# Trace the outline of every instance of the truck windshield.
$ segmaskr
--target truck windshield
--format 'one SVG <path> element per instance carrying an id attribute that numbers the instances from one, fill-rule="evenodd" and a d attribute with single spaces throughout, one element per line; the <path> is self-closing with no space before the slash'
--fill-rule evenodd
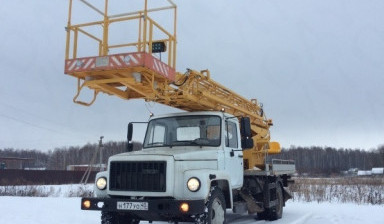
<path id="1" fill-rule="evenodd" d="M 181 116 L 162 118 L 152 120 L 149 122 L 144 142 L 144 148 L 155 147 L 162 147 L 166 146 L 170 147 L 177 146 L 219 146 L 221 142 L 220 134 L 221 132 L 221 120 L 219 116 L 207 115 L 193 116 Z"/>

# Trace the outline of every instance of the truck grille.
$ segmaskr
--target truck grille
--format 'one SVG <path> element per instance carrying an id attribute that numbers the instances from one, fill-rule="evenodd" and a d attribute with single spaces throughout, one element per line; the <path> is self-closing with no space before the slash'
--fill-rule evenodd
<path id="1" fill-rule="evenodd" d="M 140 162 L 132 161 L 117 161 L 115 162 L 111 162 L 110 167 L 109 189 L 112 191 L 132 191 L 155 192 L 166 192 L 166 161 L 138 161 Z"/>

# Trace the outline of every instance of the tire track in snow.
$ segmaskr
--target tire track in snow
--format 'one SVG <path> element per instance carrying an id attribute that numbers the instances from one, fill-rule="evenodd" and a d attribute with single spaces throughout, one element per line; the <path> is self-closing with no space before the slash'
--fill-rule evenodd
<path id="1" fill-rule="evenodd" d="M 311 213 L 309 213 L 305 215 L 296 220 L 292 221 L 286 224 L 307 224 L 307 221 L 314 215 Z"/>
<path id="2" fill-rule="evenodd" d="M 258 220 L 257 215 L 245 215 L 247 214 L 240 215 L 231 213 L 227 213 L 226 217 L 227 221 L 227 223 L 235 224 L 242 224 L 259 223 L 261 224 L 266 223 L 269 221 L 259 219 Z M 309 221 L 314 217 L 313 213 L 308 213 L 295 220 L 284 219 L 284 215 L 283 214 L 283 218 L 275 221 L 276 223 L 280 223 L 281 222 L 285 224 L 308 224 L 308 220 Z"/>
<path id="3" fill-rule="evenodd" d="M 233 214 L 233 213 L 228 214 L 227 212 L 226 219 L 227 223 L 239 223 L 237 224 L 244 223 L 250 223 L 251 220 L 251 222 L 260 221 L 258 220 L 256 215 Z"/>

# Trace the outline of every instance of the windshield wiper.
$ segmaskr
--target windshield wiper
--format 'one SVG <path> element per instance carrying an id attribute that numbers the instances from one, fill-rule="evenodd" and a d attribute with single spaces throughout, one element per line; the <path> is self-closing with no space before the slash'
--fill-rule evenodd
<path id="1" fill-rule="evenodd" d="M 181 140 L 179 141 L 173 141 L 172 144 L 176 146 L 177 145 L 183 145 L 185 143 L 189 143 L 190 144 L 194 142 L 191 140 Z"/>
<path id="2" fill-rule="evenodd" d="M 210 143 L 210 141 L 208 139 L 204 138 L 198 138 L 194 140 L 188 140 L 174 141 L 171 143 L 177 143 L 175 144 L 173 145 L 179 145 L 178 143 L 188 143 L 188 145 L 196 145 L 201 147 L 205 145 L 209 145 Z"/>

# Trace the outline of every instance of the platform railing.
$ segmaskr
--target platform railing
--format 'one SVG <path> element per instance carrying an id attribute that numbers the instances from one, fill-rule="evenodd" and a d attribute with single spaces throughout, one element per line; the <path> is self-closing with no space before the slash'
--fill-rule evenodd
<path id="1" fill-rule="evenodd" d="M 79 24 L 71 24 L 72 20 L 73 2 L 74 0 L 69 0 L 69 4 L 68 21 L 66 29 L 67 34 L 66 41 L 66 47 L 65 56 L 66 60 L 78 58 L 79 39 L 79 35 L 83 35 L 91 40 L 96 42 L 98 55 L 85 55 L 88 56 L 104 56 L 109 55 L 110 49 L 115 49 L 129 47 L 134 47 L 135 51 L 129 51 L 124 53 L 133 52 L 145 52 L 151 54 L 153 53 L 153 43 L 164 43 L 166 50 L 163 57 L 167 58 L 167 65 L 172 68 L 176 68 L 176 19 L 177 7 L 171 0 L 167 0 L 170 6 L 148 9 L 148 0 L 144 0 L 144 10 L 111 15 L 108 14 L 108 0 L 104 0 L 105 4 L 104 11 L 102 11 L 85 0 L 78 0 L 102 16 L 102 20 Z M 136 35 L 137 41 L 131 42 L 125 42 L 114 44 L 109 44 L 109 36 L 114 34 L 110 32 L 109 28 L 111 24 L 131 21 L 135 22 L 138 28 L 137 37 Z M 167 30 L 148 15 L 151 13 L 165 10 L 173 10 L 174 12 L 173 31 Z M 97 36 L 85 30 L 89 28 L 92 29 L 101 29 L 102 36 Z M 131 36 L 131 40 L 136 38 Z M 166 38 L 159 38 L 165 36 Z"/>
<path id="2" fill-rule="evenodd" d="M 288 160 L 276 159 L 272 159 L 272 164 L 287 164 L 291 165 L 296 163 L 295 162 L 294 160 Z"/>

